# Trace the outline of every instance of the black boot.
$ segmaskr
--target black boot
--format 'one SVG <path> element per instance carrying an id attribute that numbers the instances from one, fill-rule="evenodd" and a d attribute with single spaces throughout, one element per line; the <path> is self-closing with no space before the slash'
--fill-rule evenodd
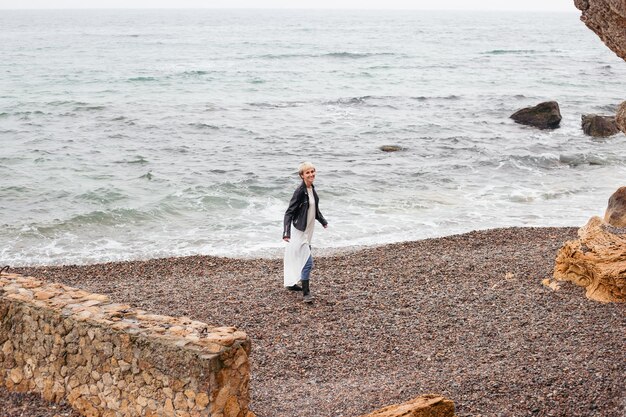
<path id="1" fill-rule="evenodd" d="M 304 280 L 302 281 L 303 301 L 306 303 L 310 303 L 314 300 L 312 300 L 312 296 L 310 294 L 309 284 L 309 280 Z"/>
<path id="2" fill-rule="evenodd" d="M 296 284 L 295 284 L 291 286 L 286 286 L 285 288 L 290 291 L 302 291 L 302 287 Z"/>

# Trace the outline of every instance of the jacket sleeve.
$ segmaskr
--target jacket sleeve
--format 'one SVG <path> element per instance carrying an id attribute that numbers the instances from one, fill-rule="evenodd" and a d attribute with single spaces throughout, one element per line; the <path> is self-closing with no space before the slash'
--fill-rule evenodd
<path id="1" fill-rule="evenodd" d="M 316 220 L 317 220 L 325 227 L 326 227 L 328 223 L 324 217 L 319 209 L 319 197 L 318 197 L 316 192 L 314 190 L 314 194 L 316 201 Z"/>
<path id="2" fill-rule="evenodd" d="M 317 209 L 316 218 L 321 224 L 325 227 L 328 223 L 324 217 L 319 209 Z"/>
<path id="3" fill-rule="evenodd" d="M 291 226 L 292 221 L 296 210 L 298 206 L 298 189 L 295 190 L 288 207 L 286 211 L 285 210 L 283 229 L 283 238 L 290 238 Z"/>

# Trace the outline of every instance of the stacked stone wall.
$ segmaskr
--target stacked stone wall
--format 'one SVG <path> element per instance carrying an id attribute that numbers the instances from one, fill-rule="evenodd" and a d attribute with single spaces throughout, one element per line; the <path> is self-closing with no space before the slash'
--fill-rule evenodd
<path id="1" fill-rule="evenodd" d="M 183 317 L 179 318 L 151 314 L 127 305 L 111 302 L 109 297 L 13 274 L 0 275 L 0 383 L 12 391 L 37 392 L 51 402 L 65 400 L 81 414 L 91 417 L 144 416 L 201 417 L 255 417 L 248 409 L 249 399 L 248 389 L 250 341 L 246 334 L 232 327 L 215 327 Z"/>

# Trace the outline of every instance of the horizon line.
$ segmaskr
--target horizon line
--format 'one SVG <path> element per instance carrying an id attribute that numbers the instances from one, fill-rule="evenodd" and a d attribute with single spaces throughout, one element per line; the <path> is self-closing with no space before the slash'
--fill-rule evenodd
<path id="1" fill-rule="evenodd" d="M 561 13 L 579 13 L 580 11 L 576 9 L 570 10 L 560 10 L 550 9 L 546 10 L 540 9 L 527 10 L 515 9 L 503 9 L 495 8 L 491 9 L 477 8 L 446 8 L 442 9 L 420 8 L 383 8 L 379 7 L 365 8 L 343 7 L 330 8 L 326 7 L 222 7 L 49 7 L 39 8 L 35 7 L 25 8 L 4 8 L 0 6 L 0 10 L 21 11 L 44 10 L 313 10 L 336 11 L 340 10 L 349 11 L 441 11 L 445 12 L 452 11 L 466 12 L 470 11 L 477 12 L 527 12 L 531 13 L 538 12 Z"/>

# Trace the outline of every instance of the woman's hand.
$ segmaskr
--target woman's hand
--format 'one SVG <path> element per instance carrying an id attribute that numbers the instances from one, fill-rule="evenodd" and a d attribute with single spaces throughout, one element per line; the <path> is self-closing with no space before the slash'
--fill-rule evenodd
<path id="1" fill-rule="evenodd" d="M 285 242 L 289 242 L 290 240 L 290 238 L 288 237 L 283 237 L 283 239 Z"/>

